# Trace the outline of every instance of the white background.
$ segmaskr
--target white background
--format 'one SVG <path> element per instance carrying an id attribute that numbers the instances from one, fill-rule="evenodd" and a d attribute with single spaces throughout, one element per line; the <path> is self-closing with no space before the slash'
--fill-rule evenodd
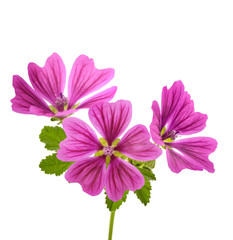
<path id="1" fill-rule="evenodd" d="M 0 177 L 1 189 L 0 238 L 4 240 L 22 239 L 26 240 L 77 239 L 107 239 L 109 219 L 109 213 L 104 203 L 104 194 L 92 197 L 83 192 L 79 184 L 68 184 L 63 176 L 57 177 L 42 173 L 38 166 L 41 159 L 50 154 L 43 147 L 38 138 L 41 128 L 45 125 L 54 125 L 49 118 L 18 114 L 11 111 L 10 99 L 14 97 L 14 90 L 12 86 L 12 76 L 17 73 L 28 82 L 27 64 L 32 61 L 43 67 L 47 57 L 56 52 L 63 58 L 68 74 L 76 57 L 83 53 L 93 58 L 98 68 L 115 67 L 115 78 L 108 86 L 118 85 L 118 92 L 113 100 L 124 99 L 132 100 L 133 108 L 133 119 L 130 126 L 141 123 L 149 127 L 152 117 L 151 104 L 154 99 L 160 100 L 162 87 L 166 85 L 170 87 L 175 80 L 181 79 L 195 103 L 195 110 L 209 115 L 206 130 L 196 135 L 214 137 L 218 142 L 218 148 L 209 158 L 215 163 L 215 174 L 185 170 L 178 174 L 172 173 L 168 168 L 165 154 L 158 159 L 155 171 L 157 181 L 153 183 L 151 203 L 145 208 L 131 192 L 127 201 L 116 213 L 114 232 L 114 240 L 145 239 L 165 240 L 169 239 L 180 240 L 233 239 L 232 226 L 233 219 L 232 174 L 233 169 L 232 144 L 232 122 L 233 38 L 232 31 L 233 17 L 232 13 L 233 9 L 232 1 L 209 1 L 205 0 L 187 1 L 128 1 L 103 1 L 99 0 L 85 1 L 9 1 L 0 2 L 0 28 L 1 134 L 1 172 Z M 82 110 L 74 115 L 87 121 L 87 110 Z"/>

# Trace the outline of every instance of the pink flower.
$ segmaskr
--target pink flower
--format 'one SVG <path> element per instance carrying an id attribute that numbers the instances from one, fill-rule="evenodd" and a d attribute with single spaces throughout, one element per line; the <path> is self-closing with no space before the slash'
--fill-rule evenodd
<path id="1" fill-rule="evenodd" d="M 117 156 L 117 151 L 135 160 L 142 161 L 147 161 L 155 159 L 161 154 L 161 150 L 149 141 L 150 135 L 145 126 L 141 125 L 137 125 L 128 130 L 117 144 L 113 143 L 118 137 L 122 135 L 130 123 L 132 115 L 132 107 L 130 101 L 121 100 L 114 103 L 110 103 L 106 102 L 96 105 L 89 110 L 89 118 L 93 125 L 106 141 L 106 145 L 102 145 L 93 129 L 87 124 L 80 119 L 71 117 L 64 120 L 63 125 L 67 138 L 60 143 L 60 148 L 57 153 L 57 157 L 63 161 L 75 161 L 67 171 L 65 175 L 66 180 L 71 183 L 75 182 L 80 183 L 84 191 L 92 196 L 100 194 L 104 187 L 109 198 L 115 202 L 122 198 L 123 194 L 126 190 L 130 190 L 134 191 L 141 188 L 144 184 L 144 178 L 138 169 L 126 161 Z M 102 156 L 89 157 L 98 152 Z"/>
<path id="2" fill-rule="evenodd" d="M 178 173 L 185 168 L 193 170 L 201 170 L 205 169 L 211 173 L 215 172 L 213 164 L 208 158 L 209 154 L 215 151 L 218 142 L 215 139 L 207 137 L 196 137 L 177 140 L 175 139 L 180 135 L 188 135 L 197 133 L 204 129 L 206 125 L 207 115 L 194 111 L 194 104 L 189 95 L 184 89 L 183 83 L 180 81 L 176 81 L 170 89 L 166 87 L 163 88 L 162 95 L 161 112 L 160 110 L 158 102 L 154 101 L 152 105 L 153 115 L 152 124 L 151 122 L 150 129 L 151 135 L 154 142 L 166 149 L 167 160 L 169 167 L 173 172 Z"/>
<path id="3" fill-rule="evenodd" d="M 85 96 L 99 89 L 109 82 L 114 77 L 114 69 L 111 68 L 99 70 L 95 68 L 93 59 L 90 59 L 84 55 L 79 56 L 74 63 L 69 77 L 68 88 L 68 99 L 63 94 L 66 78 L 66 71 L 65 66 L 61 58 L 58 54 L 54 53 L 47 60 L 43 69 L 34 63 L 29 63 L 28 68 L 29 77 L 33 88 L 32 88 L 18 75 L 13 76 L 13 85 L 15 89 L 16 96 L 11 100 L 13 111 L 25 114 L 32 114 L 40 116 L 63 118 L 77 111 L 82 108 L 88 108 L 95 104 L 105 101 L 110 101 L 113 97 L 118 87 L 112 87 L 101 92 L 91 97 L 77 105 L 76 103 Z M 44 100 L 48 101 L 52 106 L 50 108 Z"/>

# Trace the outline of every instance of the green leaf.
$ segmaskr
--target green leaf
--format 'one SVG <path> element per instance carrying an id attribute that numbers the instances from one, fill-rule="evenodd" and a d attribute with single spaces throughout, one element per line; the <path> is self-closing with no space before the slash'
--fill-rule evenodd
<path id="1" fill-rule="evenodd" d="M 60 160 L 56 157 L 56 153 L 53 154 L 48 156 L 40 162 L 39 166 L 43 172 L 44 171 L 47 174 L 55 174 L 57 176 L 61 175 L 63 173 L 74 163 L 72 162 L 64 162 Z"/>
<path id="2" fill-rule="evenodd" d="M 141 172 L 145 179 L 146 178 L 148 180 L 156 180 L 156 178 L 154 174 L 150 169 L 145 167 L 143 168 L 141 168 L 137 167 L 137 169 Z"/>
<path id="3" fill-rule="evenodd" d="M 56 126 L 55 127 L 49 126 L 45 126 L 41 131 L 41 132 L 39 136 L 41 142 L 45 143 L 45 148 L 49 150 L 53 150 L 57 151 L 59 148 L 59 143 L 65 139 L 66 137 L 64 130 L 60 127 Z"/>
<path id="4" fill-rule="evenodd" d="M 139 161 L 132 159 L 129 158 L 129 162 L 136 167 L 144 168 L 142 167 L 144 166 L 146 162 L 144 161 Z"/>
<path id="5" fill-rule="evenodd" d="M 156 178 L 154 174 L 151 169 L 145 166 L 141 167 L 137 167 L 137 168 L 142 174 L 144 176 L 145 182 L 144 186 L 140 189 L 135 191 L 134 193 L 136 194 L 138 198 L 145 206 L 149 203 L 151 195 L 150 194 L 151 189 L 152 189 L 151 185 L 150 180 L 156 180 Z"/>
<path id="6" fill-rule="evenodd" d="M 136 194 L 138 198 L 145 206 L 150 202 L 150 198 L 151 196 L 150 192 L 152 188 L 151 187 L 150 181 L 145 177 L 145 182 L 144 186 L 140 189 L 135 191 L 134 193 Z"/>
<path id="7" fill-rule="evenodd" d="M 156 166 L 155 165 L 156 160 L 146 161 L 138 161 L 131 159 L 128 158 L 130 163 L 136 167 L 144 168 L 144 167 L 152 169 Z"/>
<path id="8" fill-rule="evenodd" d="M 125 191 L 123 196 L 122 199 L 119 200 L 115 202 L 109 199 L 106 193 L 104 194 L 106 194 L 106 198 L 104 199 L 106 199 L 105 204 L 106 202 L 107 208 L 108 208 L 110 212 L 119 209 L 119 208 L 122 204 L 122 203 L 126 201 L 127 197 L 127 195 L 129 191 L 127 191 L 129 190 Z"/>

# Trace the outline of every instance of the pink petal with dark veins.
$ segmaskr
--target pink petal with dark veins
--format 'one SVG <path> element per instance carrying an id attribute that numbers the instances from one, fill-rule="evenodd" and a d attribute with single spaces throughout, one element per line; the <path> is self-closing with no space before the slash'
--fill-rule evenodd
<path id="1" fill-rule="evenodd" d="M 13 76 L 13 87 L 15 88 L 15 92 L 16 96 L 11 100 L 12 104 L 12 110 L 19 113 L 26 114 L 33 114 L 41 116 L 45 116 L 50 117 L 54 115 L 44 100 L 18 75 L 14 75 L 16 76 Z"/>
<path id="2" fill-rule="evenodd" d="M 28 68 L 29 77 L 31 81 L 32 85 L 37 92 L 55 107 L 56 98 L 61 96 L 64 90 L 66 77 L 66 71 L 65 66 L 61 58 L 58 54 L 54 53 L 47 59 L 47 60 L 44 67 L 40 68 L 37 64 L 33 63 L 29 63 Z"/>
<path id="3" fill-rule="evenodd" d="M 138 169 L 129 163 L 121 159 L 117 158 L 113 156 L 108 166 L 105 181 L 106 181 L 105 186 L 106 192 L 109 198 L 113 201 L 117 201 L 121 199 L 122 198 L 125 191 L 128 190 L 134 191 L 141 188 L 144 184 L 145 181 L 143 176 Z"/>
<path id="4" fill-rule="evenodd" d="M 60 148 L 57 153 L 57 158 L 63 161 L 77 161 L 83 158 L 89 157 L 90 156 L 96 152 L 102 149 L 102 146 L 99 141 L 97 136 L 91 127 L 83 121 L 77 118 L 71 117 L 70 117 L 63 120 L 63 126 L 65 133 L 67 137 L 65 140 L 60 143 Z"/>
<path id="5" fill-rule="evenodd" d="M 200 112 L 196 112 L 194 113 L 186 118 L 185 119 L 185 114 L 182 116 L 184 116 L 182 120 L 176 122 L 177 124 L 178 125 L 173 124 L 173 128 L 172 129 L 177 131 L 179 135 L 189 135 L 200 132 L 201 131 L 206 127 L 206 123 L 207 119 L 208 118 L 206 114 L 198 113 Z"/>
<path id="6" fill-rule="evenodd" d="M 153 115 L 152 122 L 150 126 L 150 131 L 153 141 L 157 144 L 161 146 L 163 145 L 163 141 L 160 134 L 162 129 L 160 127 L 160 109 L 159 105 L 157 101 L 153 101 L 152 106 Z"/>
<path id="7" fill-rule="evenodd" d="M 217 146 L 217 142 L 215 139 L 207 137 L 196 137 L 192 138 L 189 138 L 168 143 L 166 145 L 172 148 L 179 150 L 180 153 L 168 148 L 166 149 L 168 164 L 172 171 L 177 173 L 186 168 L 193 170 L 201 170 L 205 169 L 211 173 L 215 172 L 213 163 L 208 159 L 209 155 L 214 152 Z"/>
<path id="8" fill-rule="evenodd" d="M 95 68 L 94 62 L 93 59 L 89 59 L 86 55 L 80 55 L 75 61 L 72 68 L 69 79 L 68 86 L 68 108 L 70 108 L 75 105 L 78 100 L 87 95 L 99 89 L 108 83 L 114 76 L 114 69 L 109 68 L 107 69 L 102 69 L 100 70 Z"/>
<path id="9" fill-rule="evenodd" d="M 115 86 L 112 87 L 107 89 L 87 99 L 80 104 L 77 108 L 81 109 L 82 108 L 89 108 L 93 106 L 102 102 L 109 102 L 114 96 L 117 90 L 117 87 Z"/>
<path id="10" fill-rule="evenodd" d="M 79 183 L 82 187 L 83 191 L 93 196 L 95 196 L 101 193 L 104 187 L 104 181 L 106 173 L 106 168 L 105 159 L 101 157 L 89 157 L 91 158 L 86 158 L 78 161 L 71 165 L 65 174 L 65 177 L 68 182 L 73 183 Z"/>
<path id="11" fill-rule="evenodd" d="M 109 145 L 113 144 L 111 143 L 124 132 L 128 126 L 131 120 L 132 116 L 132 107 L 130 101 L 123 100 L 119 100 L 118 102 L 112 103 L 105 102 L 94 106 L 89 110 L 89 116 L 90 120 L 99 133 L 101 134 L 108 143 Z"/>
<path id="12" fill-rule="evenodd" d="M 161 116 L 160 129 L 162 129 L 170 120 L 175 111 L 180 108 L 180 105 L 182 105 L 184 98 L 184 86 L 182 82 L 180 81 L 175 81 L 170 89 L 167 89 L 167 87 L 164 87 L 162 91 L 161 110 Z"/>
<path id="13" fill-rule="evenodd" d="M 116 150 L 131 158 L 135 160 L 142 161 L 148 161 L 153 160 L 157 158 L 162 154 L 162 150 L 161 149 L 150 142 L 150 135 L 148 131 L 145 126 L 141 125 L 136 125 L 126 132 L 118 144 L 115 148 L 115 150 Z"/>

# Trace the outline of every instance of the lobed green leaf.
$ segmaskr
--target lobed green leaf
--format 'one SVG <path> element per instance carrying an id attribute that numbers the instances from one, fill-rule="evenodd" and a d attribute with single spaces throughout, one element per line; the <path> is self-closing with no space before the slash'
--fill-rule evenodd
<path id="1" fill-rule="evenodd" d="M 60 127 L 56 126 L 55 127 L 49 126 L 45 126 L 41 131 L 41 132 L 39 136 L 41 142 L 45 143 L 45 148 L 49 150 L 53 150 L 57 151 L 59 149 L 59 145 L 61 141 L 63 141 L 66 137 L 64 130 Z"/>
<path id="2" fill-rule="evenodd" d="M 65 172 L 73 163 L 74 162 L 64 162 L 60 160 L 56 157 L 56 153 L 53 154 L 48 156 L 40 162 L 39 166 L 41 169 L 41 171 L 43 171 L 47 174 L 56 174 L 54 175 L 58 176 Z"/>
<path id="3" fill-rule="evenodd" d="M 150 192 L 152 188 L 151 187 L 150 181 L 145 177 L 145 183 L 143 187 L 141 189 L 137 190 L 134 192 L 138 198 L 145 206 L 150 202 L 150 198 L 151 196 Z"/>
<path id="4" fill-rule="evenodd" d="M 123 204 L 122 203 L 126 201 L 127 197 L 127 195 L 129 191 L 125 191 L 123 196 L 122 199 L 119 200 L 115 202 L 109 199 L 105 191 L 106 196 L 105 200 L 106 198 L 105 204 L 106 202 L 107 207 L 109 210 L 111 212 L 116 210 L 120 208 L 119 207 Z"/>

